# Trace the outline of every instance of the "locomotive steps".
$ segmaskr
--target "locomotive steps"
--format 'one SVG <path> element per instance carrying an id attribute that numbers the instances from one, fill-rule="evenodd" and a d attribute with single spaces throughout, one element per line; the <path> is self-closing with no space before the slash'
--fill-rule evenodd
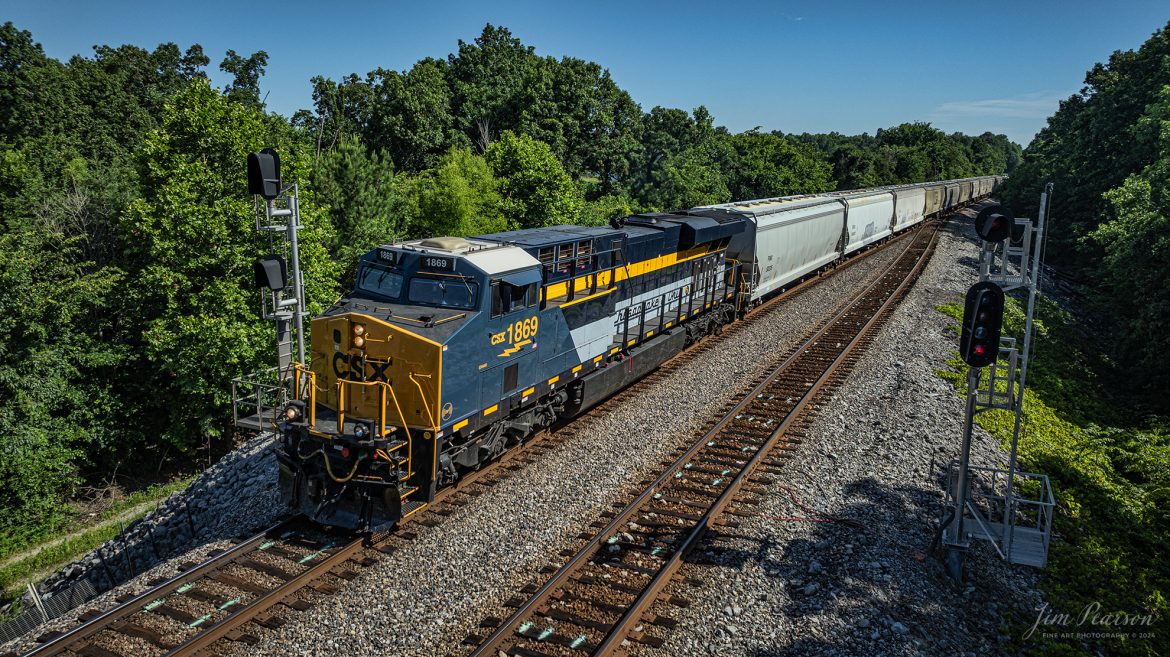
<path id="1" fill-rule="evenodd" d="M 743 357 L 739 358 L 734 366 L 722 369 L 723 373 L 737 378 L 746 378 L 753 367 L 753 361 L 769 350 L 750 334 L 762 332 L 766 334 L 778 328 L 782 334 L 792 333 L 797 327 L 808 325 L 808 317 L 825 312 L 825 304 L 831 307 L 839 303 L 843 290 L 864 280 L 871 268 L 888 256 L 879 249 L 874 249 L 861 258 L 851 259 L 848 264 L 824 279 L 811 281 L 803 290 L 779 306 L 790 309 L 787 322 L 777 322 L 773 312 L 758 313 L 745 322 L 738 323 L 720 339 L 706 340 L 663 369 L 671 377 L 690 374 L 693 364 L 686 359 L 693 357 L 700 363 L 704 359 L 696 354 L 718 351 L 721 346 L 736 345 L 736 340 L 730 340 L 731 335 L 746 341 L 737 345 Z M 176 498 L 171 502 L 207 510 L 212 518 L 218 513 L 221 521 L 231 517 L 228 513 L 255 503 L 250 501 L 234 505 L 229 503 L 220 507 L 221 499 L 234 491 L 248 501 L 261 490 L 265 499 L 271 495 L 271 477 L 257 483 L 252 472 L 258 468 L 268 470 L 273 466 L 268 447 L 264 445 L 261 450 L 249 449 L 246 457 L 238 459 L 234 455 L 227 458 L 192 487 L 193 491 L 206 489 L 212 494 L 190 500 Z M 609 429 L 615 419 L 622 423 L 628 420 L 625 416 L 635 402 L 622 403 L 620 399 L 614 399 L 604 405 L 599 412 L 588 416 L 588 431 L 576 441 L 577 452 L 585 451 L 585 455 L 561 452 L 555 460 L 568 459 L 573 467 L 590 466 L 595 473 L 603 464 L 597 460 L 598 454 L 628 452 L 622 463 L 639 463 L 643 469 L 651 467 L 657 454 L 664 453 L 621 439 L 632 432 L 647 432 L 648 426 L 614 430 Z M 179 572 L 178 566 L 201 561 L 211 552 L 229 549 L 232 542 L 218 541 L 197 548 L 183 557 L 162 565 L 125 587 L 120 587 L 111 594 L 83 606 L 78 611 L 98 610 L 113 603 L 113 596 L 123 599 L 149 589 L 148 584 L 160 581 Z M 526 498 L 532 495 L 531 490 L 518 495 L 509 490 L 518 482 L 514 479 L 506 483 L 513 486 L 500 486 L 488 496 L 477 490 L 467 495 L 476 499 L 470 508 L 489 509 L 501 500 Z M 524 477 L 535 478 L 522 481 L 524 489 L 551 482 L 541 479 L 551 473 L 572 471 L 569 464 L 564 462 L 556 466 L 528 466 L 523 469 Z M 417 541 L 410 541 L 407 549 L 386 559 L 389 563 L 376 568 L 383 572 L 395 567 L 402 572 L 410 572 L 415 564 L 406 554 L 418 554 Z M 445 539 L 426 533 L 425 525 L 419 528 L 421 535 L 440 543 L 437 550 L 445 552 L 458 548 L 459 540 L 469 536 L 467 529 L 457 530 Z M 674 419 L 685 419 L 693 427 L 704 421 L 707 411 L 703 405 L 682 401 L 680 408 L 686 409 L 688 415 L 676 415 Z M 248 485 L 236 488 L 222 484 L 234 479 L 231 469 L 224 473 L 221 463 L 233 463 L 233 459 L 247 462 L 240 479 L 246 479 Z M 707 376 L 707 398 L 730 395 L 721 377 L 709 378 L 711 371 L 700 368 L 702 375 Z M 262 626 L 251 627 L 249 631 L 262 638 L 278 638 L 299 628 L 295 625 L 287 625 L 278 632 Z M 36 635 L 48 639 L 49 632 L 66 630 L 77 617 L 65 616 L 58 622 L 47 625 Z M 660 388 L 664 382 L 653 376 L 638 384 L 626 394 L 635 399 L 644 388 Z M 564 500 L 562 504 L 552 504 L 557 496 L 546 496 L 549 508 L 569 509 L 590 498 L 583 496 Z M 437 516 L 450 515 L 441 522 L 444 527 L 459 521 L 458 515 L 464 511 L 453 513 L 444 505 L 436 507 Z M 611 494 L 621 484 L 620 471 L 611 469 L 610 482 L 603 493 Z M 595 439 L 598 435 L 622 444 L 613 450 L 592 449 L 601 444 Z M 655 427 L 669 429 L 670 425 L 661 419 L 642 416 L 640 420 L 653 419 Z M 547 522 L 548 514 L 532 509 L 542 517 L 537 524 L 552 529 Z M 249 647 L 245 642 L 242 653 L 250 654 L 264 645 Z M 26 650 L 38 644 L 29 637 L 22 644 Z M 542 461 L 549 461 L 539 451 L 530 456 Z M 427 526 L 437 524 L 432 515 L 424 519 Z M 142 531 L 150 533 L 150 524 L 142 523 Z M 355 582 L 351 582 L 342 591 L 353 590 Z M 579 531 L 566 525 L 562 532 Z M 411 591 L 407 588 L 399 592 L 409 596 Z M 550 540 L 557 540 L 557 535 L 546 534 Z M 316 609 L 300 616 L 315 615 Z M 93 613 L 82 613 L 85 618 L 93 617 Z M 490 563 L 493 559 L 485 558 L 480 563 Z M 561 525 L 567 521 L 568 517 L 560 517 Z M 477 602 L 464 596 L 464 602 Z M 326 599 L 321 604 L 332 603 L 333 599 Z M 269 637 L 269 632 L 275 632 L 278 637 Z M 352 607 L 343 613 L 353 613 Z M 816 299 L 810 304 L 809 295 Z M 260 445 L 262 441 L 256 441 L 252 444 Z M 740 333 L 749 333 L 746 338 Z M 589 521 L 583 519 L 582 526 Z M 346 599 L 343 594 L 338 600 Z M 336 610 L 331 616 L 337 617 Z"/>
<path id="2" fill-rule="evenodd" d="M 434 527 L 415 527 L 418 536 L 330 596 L 323 596 L 313 609 L 289 616 L 293 620 L 278 630 L 261 627 L 248 628 L 263 642 L 230 648 L 239 654 L 288 654 L 330 649 L 344 653 L 431 654 L 459 649 L 458 642 L 522 583 L 548 576 L 539 572 L 549 555 L 567 547 L 600 510 L 625 495 L 628 484 L 647 477 L 674 451 L 673 437 L 698 429 L 711 412 L 732 399 L 729 382 L 753 379 L 767 353 L 795 345 L 795 339 L 828 313 L 894 255 L 887 249 L 824 278 L 819 284 L 742 328 L 735 339 L 702 344 L 703 357 L 671 364 L 666 375 L 643 385 L 634 399 L 604 409 L 573 437 L 541 454 L 470 503 L 450 510 Z M 955 237 L 949 233 L 931 269 L 950 268 L 963 254 L 952 247 Z M 917 350 L 907 331 L 897 353 L 902 361 L 911 362 L 906 350 Z M 742 597 L 724 598 L 727 608 L 750 608 L 746 591 Z M 687 623 L 688 633 L 668 637 L 692 640 L 699 625 Z M 707 579 L 717 581 L 728 575 L 718 568 Z M 745 620 L 739 619 L 739 638 L 746 635 Z M 711 618 L 723 623 L 721 606 Z M 921 374 L 930 379 L 928 358 Z M 839 459 L 850 458 L 848 451 L 838 450 Z M 385 628 L 374 634 L 366 631 L 370 626 Z M 811 452 L 824 459 L 819 444 Z M 853 547 L 858 555 L 864 550 L 856 540 Z M 801 494 L 806 503 L 817 499 Z"/>

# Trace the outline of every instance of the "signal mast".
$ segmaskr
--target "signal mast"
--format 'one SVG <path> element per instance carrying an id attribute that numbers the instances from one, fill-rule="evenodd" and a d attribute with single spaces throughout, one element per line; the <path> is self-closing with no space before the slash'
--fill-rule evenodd
<path id="1" fill-rule="evenodd" d="M 306 307 L 298 244 L 298 232 L 301 227 L 297 184 L 284 185 L 281 178 L 279 155 L 271 148 L 247 155 L 248 190 L 254 199 L 255 228 L 267 236 L 270 255 L 254 263 L 254 281 L 260 295 L 261 311 L 264 318 L 273 322 L 276 332 L 277 359 L 276 366 L 237 378 L 232 380 L 233 420 L 236 426 L 255 431 L 264 431 L 272 427 L 277 415 L 292 396 L 295 362 L 305 363 L 304 322 Z M 297 360 L 293 361 L 293 344 L 295 338 Z"/>
<path id="2" fill-rule="evenodd" d="M 1024 395 L 1041 267 L 1043 241 L 1052 183 L 1047 184 L 1043 192 L 1037 221 L 1014 217 L 1008 209 L 999 205 L 986 206 L 976 217 L 975 228 L 983 242 L 980 260 L 980 279 L 967 293 L 960 339 L 960 355 L 968 366 L 966 411 L 960 455 L 948 468 L 946 511 L 940 527 L 947 569 L 956 582 L 962 582 L 965 557 L 973 538 L 987 540 L 1007 563 L 1044 567 L 1051 538 L 1054 497 L 1047 475 L 1023 472 L 1017 468 L 1018 442 L 1022 426 Z M 975 415 L 993 409 L 1008 410 L 1015 415 L 1008 468 L 970 466 L 970 453 Z M 1006 291 L 1028 290 L 1022 351 L 1016 347 L 1016 338 L 1001 336 Z"/>

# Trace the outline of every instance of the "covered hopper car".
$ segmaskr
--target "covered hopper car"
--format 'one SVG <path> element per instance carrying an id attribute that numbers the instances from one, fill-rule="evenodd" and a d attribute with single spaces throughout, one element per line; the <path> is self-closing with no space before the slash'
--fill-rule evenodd
<path id="1" fill-rule="evenodd" d="M 383 530 L 431 501 L 436 492 L 557 420 L 576 416 L 641 377 L 694 342 L 742 316 L 748 309 L 805 277 L 835 264 L 925 220 L 987 195 L 1000 177 L 729 203 L 676 212 L 633 215 L 606 227 L 554 226 L 462 238 L 444 237 L 386 244 L 361 256 L 353 289 L 312 321 L 310 362 L 296 364 L 295 399 L 280 413 L 278 458 L 282 496 L 291 508 L 323 524 L 358 530 Z"/>

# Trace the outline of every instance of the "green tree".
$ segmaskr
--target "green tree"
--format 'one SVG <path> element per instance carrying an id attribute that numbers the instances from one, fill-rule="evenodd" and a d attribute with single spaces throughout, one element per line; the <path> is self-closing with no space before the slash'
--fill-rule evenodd
<path id="1" fill-rule="evenodd" d="M 628 175 L 634 157 L 639 148 L 642 112 L 640 108 L 627 93 L 616 85 L 607 70 L 595 63 L 568 57 L 557 60 L 550 58 L 536 60 L 529 67 L 517 132 L 529 135 L 549 145 L 570 175 L 576 178 L 591 174 L 596 175 L 601 183 L 599 193 L 613 193 L 620 181 Z"/>
<path id="2" fill-rule="evenodd" d="M 317 201 L 327 207 L 334 234 L 330 247 L 331 254 L 343 270 L 342 281 L 349 281 L 355 272 L 357 257 L 374 247 L 404 236 L 408 231 L 409 209 L 399 190 L 389 158 L 377 153 L 369 153 L 355 135 L 343 138 L 338 148 L 321 156 L 314 167 L 311 178 Z"/>
<path id="3" fill-rule="evenodd" d="M 264 249 L 253 226 L 252 203 L 246 196 L 244 161 L 248 152 L 287 142 L 255 105 L 238 103 L 212 89 L 205 80 L 196 80 L 167 104 L 161 127 L 148 135 L 140 159 L 144 192 L 124 216 L 120 227 L 126 262 L 132 281 L 124 296 L 125 338 L 139 357 L 123 385 L 142 403 L 134 415 L 142 422 L 154 417 L 161 441 L 188 451 L 223 430 L 229 400 L 227 383 L 232 377 L 265 366 L 272 353 L 273 329 L 260 319 L 251 281 L 251 265 Z M 332 236 L 326 215 L 314 206 L 312 196 L 303 193 L 300 206 L 303 228 L 299 237 L 309 311 L 316 312 L 335 297 L 337 271 L 325 248 Z M 283 148 L 282 166 L 286 182 L 301 179 L 308 170 L 307 157 L 292 148 Z"/>
<path id="4" fill-rule="evenodd" d="M 502 204 L 501 209 L 510 226 L 517 228 L 527 228 L 574 223 L 579 218 L 583 201 L 578 190 L 548 145 L 527 136 L 506 131 L 488 148 L 486 159 L 498 181 Z"/>
<path id="5" fill-rule="evenodd" d="M 262 50 L 254 53 L 245 58 L 239 55 L 233 50 L 229 49 L 220 65 L 221 70 L 232 75 L 233 79 L 224 90 L 225 95 L 234 102 L 249 106 L 259 107 L 263 105 L 260 95 L 260 80 L 264 73 L 268 58 L 267 53 Z"/>
<path id="6" fill-rule="evenodd" d="M 580 224 L 588 226 L 606 226 L 613 220 L 631 215 L 635 213 L 628 199 L 618 194 L 610 194 L 585 202 L 581 215 Z"/>
<path id="7" fill-rule="evenodd" d="M 751 131 L 728 137 L 729 142 L 734 154 L 734 159 L 726 173 L 727 185 L 733 199 L 741 200 L 830 191 L 835 187 L 831 179 L 831 166 L 788 141 L 782 136 Z"/>
<path id="8" fill-rule="evenodd" d="M 726 185 L 721 170 L 731 159 L 725 140 L 718 140 L 712 117 L 705 107 L 699 106 L 690 115 L 683 110 L 655 107 L 641 119 L 641 145 L 634 153 L 629 174 L 624 187 L 637 204 L 649 207 L 679 209 L 687 198 L 724 198 Z M 664 183 L 670 189 L 662 189 Z"/>
<path id="9" fill-rule="evenodd" d="M 75 94 L 75 87 L 64 64 L 46 57 L 40 44 L 34 42 L 30 32 L 19 30 L 9 21 L 0 27 L 0 130 L 5 143 L 14 147 L 21 147 L 32 137 L 49 133 L 60 133 L 79 122 L 82 112 Z"/>
<path id="10" fill-rule="evenodd" d="M 351 73 L 339 83 L 321 76 L 314 76 L 310 81 L 313 88 L 314 111 L 300 110 L 292 118 L 290 122 L 295 128 L 302 131 L 314 142 L 316 155 L 333 150 L 346 137 L 361 135 L 365 129 L 366 115 L 370 112 L 371 92 L 368 84 Z"/>
<path id="11" fill-rule="evenodd" d="M 1170 86 L 1165 86 L 1158 101 L 1136 125 L 1136 132 L 1155 135 L 1161 143 L 1160 156 L 1139 173 L 1129 177 L 1119 186 L 1103 194 L 1109 210 L 1106 220 L 1087 237 L 1104 250 L 1104 257 L 1100 264 L 1100 292 L 1108 299 L 1118 324 L 1128 327 L 1119 340 L 1129 362 L 1138 362 L 1149 375 L 1144 385 L 1152 391 L 1165 391 L 1170 384 L 1170 336 L 1166 329 L 1170 315 L 1170 173 Z"/>
<path id="12" fill-rule="evenodd" d="M 445 62 L 428 58 L 418 62 L 409 71 L 402 73 L 378 69 L 368 74 L 366 83 L 370 90 L 370 103 L 365 113 L 364 136 L 369 148 L 384 150 L 400 170 L 416 172 L 431 166 L 453 145 L 469 146 L 471 142 L 456 128 L 456 121 L 452 111 L 452 93 L 449 87 L 448 68 Z"/>
<path id="13" fill-rule="evenodd" d="M 924 122 L 908 123 L 878 131 L 875 140 L 879 147 L 892 153 L 894 162 L 893 167 L 894 183 L 910 183 L 931 180 L 955 179 L 975 175 L 976 171 L 971 162 L 967 146 L 960 135 L 949 136 Z"/>
<path id="14" fill-rule="evenodd" d="M 497 134 L 505 130 L 513 130 L 519 126 L 526 84 L 532 76 L 532 70 L 538 63 L 531 46 L 525 46 L 506 28 L 488 24 L 472 44 L 459 40 L 458 52 L 448 57 L 456 119 L 460 129 L 481 151 L 485 151 Z"/>
<path id="15" fill-rule="evenodd" d="M 1040 191 L 1045 183 L 1053 182 L 1057 191 L 1051 205 L 1052 229 L 1049 234 L 1048 255 L 1052 263 L 1086 275 L 1101 256 L 1099 243 L 1085 239 L 1106 215 L 1105 191 L 1119 187 L 1129 176 L 1142 170 L 1158 157 L 1159 142 L 1148 132 L 1135 132 L 1135 127 L 1150 105 L 1156 103 L 1162 87 L 1170 83 L 1170 68 L 1165 64 L 1170 54 L 1170 23 L 1165 24 L 1135 51 L 1115 51 L 1106 64 L 1098 63 L 1086 73 L 1083 90 L 1061 102 L 1058 110 L 1029 145 L 1021 165 L 1014 171 L 1003 196 L 1020 216 L 1036 216 Z"/>
<path id="16" fill-rule="evenodd" d="M 829 161 L 833 169 L 833 175 L 836 185 L 836 189 L 847 190 L 879 186 L 884 182 L 893 180 L 892 167 L 892 157 L 885 157 L 891 154 L 876 150 L 862 148 L 852 143 L 843 143 L 835 148 L 829 157 Z"/>
<path id="17" fill-rule="evenodd" d="M 435 168 L 426 171 L 408 183 L 407 189 L 415 207 L 414 218 L 409 225 L 413 237 L 425 237 L 445 235 L 466 236 L 503 231 L 509 228 L 508 223 L 501 211 L 502 200 L 498 191 L 498 183 L 490 167 L 483 157 L 475 155 L 468 148 L 452 148 L 439 162 Z"/>
<path id="18" fill-rule="evenodd" d="M 1166 288 L 1158 283 L 1170 279 L 1162 238 L 1168 208 L 1165 202 L 1166 106 L 1166 88 L 1170 82 L 1170 22 L 1134 51 L 1118 51 L 1086 73 L 1084 90 L 1063 101 L 1029 145 L 1003 193 L 1004 199 L 1019 216 L 1034 216 L 1044 183 L 1054 182 L 1046 240 L 1047 261 L 1083 281 L 1082 288 L 1097 305 L 1105 321 L 1116 322 L 1112 330 L 1121 364 L 1132 372 L 1125 378 L 1130 396 L 1145 390 L 1141 402 L 1164 412 L 1170 406 L 1161 383 L 1170 364 L 1161 336 L 1164 326 L 1170 323 L 1170 311 L 1163 302 Z"/>
<path id="19" fill-rule="evenodd" d="M 0 432 L 5 437 L 0 456 L 0 530 L 9 533 L 21 527 L 42 527 L 63 516 L 61 501 L 80 480 L 77 462 L 101 462 L 101 450 L 110 448 L 110 432 L 116 430 L 119 406 L 104 383 L 104 373 L 124 360 L 125 351 L 107 340 L 110 331 L 106 310 L 121 281 L 120 272 L 83 262 L 79 239 L 43 228 L 21 228 L 0 234 L 0 362 Z"/>
<path id="20" fill-rule="evenodd" d="M 642 198 L 651 209 L 663 211 L 676 211 L 698 206 L 730 201 L 733 197 L 717 164 L 704 149 L 693 147 L 680 153 L 668 155 L 654 171 L 652 182 Z"/>

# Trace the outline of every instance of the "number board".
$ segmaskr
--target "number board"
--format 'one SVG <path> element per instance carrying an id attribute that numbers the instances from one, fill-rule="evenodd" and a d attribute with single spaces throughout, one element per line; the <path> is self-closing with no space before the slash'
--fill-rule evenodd
<path id="1" fill-rule="evenodd" d="M 426 255 L 421 255 L 419 262 L 420 269 L 450 271 L 454 271 L 455 267 L 455 259 L 450 257 Z"/>
<path id="2" fill-rule="evenodd" d="M 391 266 L 397 265 L 397 253 L 393 251 L 385 249 L 379 249 L 377 252 L 377 256 L 379 260 Z"/>

